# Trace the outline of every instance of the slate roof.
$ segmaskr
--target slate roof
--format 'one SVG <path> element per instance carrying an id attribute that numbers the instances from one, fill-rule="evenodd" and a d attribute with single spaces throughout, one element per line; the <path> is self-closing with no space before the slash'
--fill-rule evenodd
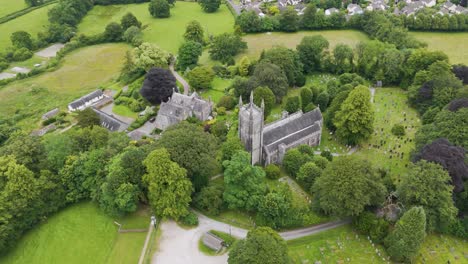
<path id="1" fill-rule="evenodd" d="M 210 232 L 208 232 L 203 235 L 203 239 L 202 240 L 205 245 L 210 248 L 216 251 L 218 251 L 222 249 L 224 240 L 215 235 Z"/>
<path id="2" fill-rule="evenodd" d="M 288 145 L 311 134 L 321 130 L 322 115 L 318 107 L 315 109 L 306 113 L 299 112 L 294 114 L 289 117 L 267 125 L 264 129 L 263 140 L 263 144 L 267 151 L 270 152 L 276 150 L 279 145 L 282 144 Z"/>
<path id="3" fill-rule="evenodd" d="M 92 109 L 98 114 L 98 115 L 100 119 L 100 125 L 103 127 L 108 129 L 108 130 L 113 132 L 117 131 L 121 131 L 125 130 L 128 126 L 129 125 L 108 114 L 95 108 Z"/>
<path id="4" fill-rule="evenodd" d="M 190 96 L 185 95 L 178 93 L 173 93 L 173 94 L 170 100 L 171 103 L 177 104 L 181 106 L 187 107 L 191 109 L 196 112 L 209 111 L 211 107 L 211 103 L 204 100 L 196 93 L 194 93 Z"/>
<path id="5" fill-rule="evenodd" d="M 74 109 L 76 109 L 80 107 L 85 105 L 86 103 L 102 96 L 103 96 L 103 94 L 102 90 L 97 90 L 95 91 L 90 93 L 70 103 L 68 106 Z"/>
<path id="6" fill-rule="evenodd" d="M 51 119 L 49 118 L 53 117 L 59 113 L 59 109 L 58 108 L 54 108 L 56 109 L 51 110 L 43 115 L 42 114 L 42 119 L 44 120 Z"/>

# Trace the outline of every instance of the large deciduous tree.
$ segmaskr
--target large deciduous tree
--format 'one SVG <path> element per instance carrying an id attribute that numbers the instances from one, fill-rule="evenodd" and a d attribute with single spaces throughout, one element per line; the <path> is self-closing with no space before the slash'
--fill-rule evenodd
<path id="1" fill-rule="evenodd" d="M 203 129 L 196 125 L 187 122 L 183 122 L 167 129 L 162 136 L 157 142 L 157 146 L 164 147 L 171 154 L 171 158 L 181 166 L 187 170 L 188 177 L 192 180 L 195 191 L 199 191 L 203 187 L 207 185 L 209 177 L 213 176 L 213 173 L 218 165 L 216 158 L 217 150 L 217 142 L 216 137 L 209 133 L 203 131 Z"/>
<path id="2" fill-rule="evenodd" d="M 121 25 L 124 31 L 133 26 L 138 27 L 136 28 L 141 28 L 141 22 L 130 12 L 129 12 L 121 18 Z"/>
<path id="3" fill-rule="evenodd" d="M 143 43 L 138 47 L 132 50 L 131 62 L 136 70 L 143 70 L 147 71 L 154 67 L 159 68 L 167 68 L 171 54 L 163 50 L 157 46 L 149 43 Z"/>
<path id="4" fill-rule="evenodd" d="M 367 87 L 360 85 L 352 90 L 341 106 L 339 111 L 336 114 L 333 122 L 336 127 L 336 133 L 339 138 L 348 144 L 355 145 L 370 137 L 372 134 L 374 126 L 374 110 L 371 102 L 370 101 L 370 92 Z"/>
<path id="5" fill-rule="evenodd" d="M 288 87 L 288 81 L 286 76 L 284 72 L 280 67 L 276 65 L 266 61 L 262 61 L 256 66 L 252 77 L 249 81 L 248 87 L 253 87 L 264 86 L 268 87 L 272 91 L 276 98 L 276 102 L 280 102 L 282 98 L 286 95 Z M 245 95 L 244 93 L 240 95 Z"/>
<path id="6" fill-rule="evenodd" d="M 287 32 L 294 32 L 298 30 L 299 28 L 299 17 L 296 10 L 293 7 L 289 7 L 281 13 L 279 18 L 279 22 L 281 30 Z"/>
<path id="7" fill-rule="evenodd" d="M 140 90 L 141 95 L 152 104 L 159 104 L 162 102 L 166 102 L 176 88 L 176 79 L 169 70 L 165 69 L 157 68 L 153 68 L 147 73 L 141 89 Z"/>
<path id="8" fill-rule="evenodd" d="M 187 177 L 187 172 L 176 163 L 172 161 L 169 152 L 164 149 L 156 149 L 150 153 L 143 163 L 146 167 L 147 173 L 143 176 L 143 180 L 148 188 L 148 197 L 152 208 L 158 217 L 170 217 L 176 220 L 188 214 L 189 203 L 191 202 L 192 185 L 190 181 Z"/>
<path id="9" fill-rule="evenodd" d="M 438 164 L 422 160 L 410 166 L 409 172 L 401 177 L 401 181 L 397 187 L 397 191 L 399 199 L 407 208 L 414 206 L 422 206 L 426 213 L 428 231 L 447 231 L 448 226 L 453 222 L 457 214 L 457 210 L 452 199 L 452 193 L 453 187 L 450 183 L 450 178 L 447 172 Z"/>
<path id="10" fill-rule="evenodd" d="M 211 13 L 216 12 L 219 8 L 221 4 L 221 0 L 200 0 L 198 1 L 202 8 L 204 12 Z"/>
<path id="11" fill-rule="evenodd" d="M 187 41 L 192 41 L 197 42 L 203 45 L 204 43 L 204 31 L 201 25 L 198 21 L 194 20 L 188 23 L 184 35 L 184 39 Z"/>
<path id="12" fill-rule="evenodd" d="M 242 264 L 246 263 L 255 264 L 282 264 L 289 263 L 288 249 L 285 241 L 274 231 L 270 228 L 266 227 L 260 227 L 250 231 L 247 235 L 247 239 L 237 242 L 229 253 L 228 264 Z"/>
<path id="13" fill-rule="evenodd" d="M 207 66 L 199 66 L 197 67 L 196 67 L 187 74 L 188 80 L 189 83 L 192 88 L 196 90 L 209 89 L 212 87 L 212 83 L 214 79 L 215 75 L 214 71 L 209 67 Z"/>
<path id="14" fill-rule="evenodd" d="M 252 166 L 250 162 L 250 154 L 244 151 L 240 151 L 232 156 L 231 160 L 227 160 L 222 163 L 225 169 L 224 174 L 225 191 L 223 196 L 226 203 L 230 209 L 245 209 L 249 211 L 256 210 L 258 207 L 266 190 L 266 187 L 263 181 L 265 177 L 265 173 L 261 167 Z"/>
<path id="15" fill-rule="evenodd" d="M 358 158 L 350 156 L 335 158 L 315 181 L 312 190 L 315 196 L 314 199 L 318 206 L 327 214 L 338 216 L 355 216 L 363 212 L 366 206 L 377 205 L 384 201 L 386 193 L 386 189 L 378 172 L 368 161 Z"/>
<path id="16" fill-rule="evenodd" d="M 273 64 L 278 66 L 282 69 L 286 76 L 288 80 L 288 84 L 291 86 L 297 85 L 302 87 L 304 78 L 303 73 L 303 66 L 301 62 L 298 53 L 290 49 L 283 47 L 274 47 L 262 53 L 262 59 L 272 63 Z"/>
<path id="17" fill-rule="evenodd" d="M 115 22 L 110 22 L 106 27 L 104 33 L 104 37 L 106 41 L 113 42 L 118 42 L 122 40 L 123 33 L 124 31 L 121 26 L 121 25 Z"/>
<path id="18" fill-rule="evenodd" d="M 152 16 L 158 18 L 166 18 L 170 17 L 170 6 L 167 0 L 151 0 L 151 1 L 148 8 L 149 8 L 149 11 Z"/>
<path id="19" fill-rule="evenodd" d="M 426 215 L 424 209 L 421 207 L 413 207 L 405 213 L 397 222 L 394 229 L 387 237 L 384 242 L 388 253 L 395 261 L 407 261 L 411 262 L 418 252 L 426 236 Z"/>
<path id="20" fill-rule="evenodd" d="M 202 46 L 199 42 L 191 41 L 187 41 L 180 46 L 178 53 L 177 62 L 177 66 L 178 70 L 185 70 L 188 68 L 193 68 L 197 65 L 199 57 L 200 57 L 203 51 L 203 47 Z"/>
<path id="21" fill-rule="evenodd" d="M 275 103 L 275 96 L 273 92 L 269 88 L 264 86 L 261 86 L 256 88 L 253 92 L 254 99 L 254 103 L 258 106 L 260 106 L 263 100 L 264 104 L 264 118 L 266 119 L 269 115 Z"/>
<path id="22" fill-rule="evenodd" d="M 327 50 L 329 46 L 329 42 L 321 35 L 317 35 L 313 36 L 308 36 L 303 38 L 300 43 L 296 48 L 298 52 L 301 62 L 303 63 L 304 71 L 308 73 L 315 71 L 320 71 L 322 67 L 321 65 L 321 61 L 325 50 Z"/>
<path id="23" fill-rule="evenodd" d="M 228 33 L 223 33 L 223 34 L 216 36 L 213 38 L 209 52 L 211 59 L 220 61 L 223 63 L 235 64 L 234 63 L 233 57 L 239 53 L 247 48 L 247 44 L 243 41 L 241 37 L 237 35 Z"/>
<path id="24" fill-rule="evenodd" d="M 27 48 L 28 50 L 32 50 L 33 48 L 33 42 L 30 34 L 24 31 L 17 31 L 13 33 L 12 33 L 10 38 L 13 45 L 14 46 L 19 49 L 22 48 Z"/>

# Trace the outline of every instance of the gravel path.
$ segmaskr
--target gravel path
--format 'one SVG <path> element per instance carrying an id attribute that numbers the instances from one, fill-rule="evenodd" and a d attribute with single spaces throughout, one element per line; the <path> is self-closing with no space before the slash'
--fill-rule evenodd
<path id="1" fill-rule="evenodd" d="M 167 221 L 161 224 L 162 235 L 159 242 L 159 249 L 152 259 L 152 264 L 222 264 L 227 263 L 228 255 L 224 254 L 220 256 L 207 256 L 200 252 L 198 246 L 199 241 L 203 234 L 210 230 L 216 230 L 231 234 L 239 238 L 245 238 L 247 234 L 248 230 L 231 226 L 225 223 L 220 222 L 207 217 L 197 212 L 199 219 L 199 225 L 192 229 L 187 230 L 180 227 L 173 221 Z M 340 220 L 310 227 L 279 233 L 284 239 L 289 240 L 311 235 L 347 224 L 350 220 Z"/>
<path id="2" fill-rule="evenodd" d="M 188 95 L 188 94 L 190 90 L 190 86 L 187 81 L 174 70 L 174 61 L 169 65 L 170 70 L 174 76 L 177 80 L 178 81 L 183 85 L 184 91 L 184 95 Z"/>
<path id="3" fill-rule="evenodd" d="M 56 56 L 58 51 L 60 51 L 64 46 L 64 44 L 59 43 L 50 46 L 40 51 L 35 53 L 38 56 L 46 58 L 51 58 Z"/>

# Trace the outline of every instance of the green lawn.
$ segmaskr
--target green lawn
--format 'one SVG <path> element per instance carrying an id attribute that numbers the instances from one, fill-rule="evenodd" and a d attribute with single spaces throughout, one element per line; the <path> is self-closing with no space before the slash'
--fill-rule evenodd
<path id="1" fill-rule="evenodd" d="M 112 110 L 115 114 L 126 117 L 134 118 L 134 119 L 138 118 L 138 113 L 132 111 L 125 105 L 114 105 L 113 109 Z"/>
<path id="2" fill-rule="evenodd" d="M 468 40 L 468 33 L 465 32 L 461 33 L 452 32 L 448 33 L 440 32 L 411 32 L 410 34 L 417 38 L 419 40 L 426 42 L 428 45 L 428 49 L 433 50 L 439 50 L 445 52 L 448 56 L 452 64 L 462 63 L 468 65 L 468 49 L 466 48 L 466 44 Z"/>
<path id="3" fill-rule="evenodd" d="M 468 263 L 468 241 L 447 236 L 438 234 L 433 234 L 427 236 L 420 251 L 420 253 L 416 260 L 416 263 Z"/>
<path id="4" fill-rule="evenodd" d="M 22 0 L 0 0 L 0 17 L 3 17 L 14 12 L 18 11 L 27 7 L 26 2 Z"/>
<path id="5" fill-rule="evenodd" d="M 48 24 L 48 19 L 47 12 L 56 4 L 52 4 L 38 9 L 31 12 L 15 19 L 2 24 L 0 24 L 0 52 L 11 45 L 10 37 L 13 32 L 20 31 L 25 31 L 31 34 L 32 37 L 37 38 L 37 33 L 45 29 Z M 3 12 L 3 2 L 19 2 L 24 3 L 24 0 L 0 0 L 0 12 Z"/>
<path id="6" fill-rule="evenodd" d="M 192 20 L 196 20 L 200 22 L 208 35 L 216 35 L 221 33 L 233 31 L 234 19 L 227 7 L 223 4 L 217 12 L 210 14 L 203 12 L 198 4 L 193 2 L 176 2 L 175 7 L 171 9 L 171 17 L 164 19 L 157 19 L 152 17 L 148 11 L 148 4 L 113 5 L 107 6 L 95 6 L 84 19 L 77 29 L 79 33 L 92 34 L 101 33 L 109 22 L 120 21 L 121 17 L 128 12 L 132 12 L 146 27 L 143 31 L 144 35 L 144 40 L 158 45 L 162 48 L 173 53 L 176 53 L 180 44 L 182 43 L 186 25 Z"/>
<path id="7" fill-rule="evenodd" d="M 113 221 L 133 223 L 133 227 L 147 228 L 149 211 L 145 208 L 123 219 L 114 219 L 104 214 L 94 203 L 84 202 L 69 207 L 50 217 L 46 221 L 24 235 L 14 249 L 8 254 L 0 259 L 0 263 L 11 264 L 18 263 L 65 263 L 70 264 L 77 263 L 136 263 L 138 259 L 145 240 L 146 233 L 137 233 L 119 234 Z"/>
<path id="8" fill-rule="evenodd" d="M 391 176 L 395 181 L 406 171 L 406 165 L 410 163 L 410 153 L 414 146 L 414 136 L 421 124 L 417 112 L 408 105 L 406 92 L 398 88 L 380 88 L 376 90 L 374 107 L 375 111 L 374 133 L 368 141 L 360 146 L 359 151 L 355 154 L 373 162 L 377 166 L 389 170 Z M 401 124 L 406 127 L 406 135 L 400 139 L 391 133 L 391 128 L 396 124 Z"/>
<path id="9" fill-rule="evenodd" d="M 295 33 L 285 33 L 275 32 L 271 33 L 249 34 L 244 36 L 243 39 L 248 43 L 248 48 L 242 56 L 246 55 L 252 58 L 257 59 L 262 51 L 278 45 L 284 46 L 295 49 L 305 35 L 306 36 L 321 35 L 329 41 L 331 50 L 336 44 L 342 43 L 350 45 L 353 47 L 361 41 L 365 41 L 369 39 L 364 32 L 353 30 L 325 30 L 323 31 L 303 31 Z"/>
<path id="10" fill-rule="evenodd" d="M 219 100 L 221 97 L 225 95 L 224 90 L 231 85 L 231 79 L 224 79 L 219 77 L 215 77 L 212 83 L 212 88 L 206 91 L 201 91 L 200 93 L 203 98 L 208 99 L 211 97 L 211 100 L 216 104 Z"/>
<path id="11" fill-rule="evenodd" d="M 65 57 L 59 69 L 30 78 L 12 83 L 4 87 L 0 87 L 0 118 L 8 118 L 16 116 L 22 116 L 22 120 L 18 122 L 18 125 L 27 129 L 35 128 L 42 114 L 51 109 L 58 107 L 62 109 L 66 109 L 66 105 L 73 100 L 109 82 L 118 77 L 125 54 L 129 46 L 122 44 L 108 44 L 88 47 L 77 50 L 71 53 Z"/>
<path id="12" fill-rule="evenodd" d="M 305 237 L 287 242 L 290 255 L 294 263 L 316 263 L 316 261 L 321 261 L 321 263 L 353 263 L 357 264 L 372 263 L 387 263 L 387 260 L 383 261 L 383 257 L 387 258 L 386 254 L 381 246 L 373 247 L 366 237 L 355 232 L 348 226 L 344 226 L 338 228 L 322 232 L 315 235 Z M 376 253 L 376 249 L 380 251 L 381 257 Z"/>

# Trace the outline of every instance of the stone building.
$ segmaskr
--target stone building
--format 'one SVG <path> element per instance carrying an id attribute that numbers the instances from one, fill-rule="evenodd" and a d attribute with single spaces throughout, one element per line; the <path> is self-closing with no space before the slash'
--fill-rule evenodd
<path id="1" fill-rule="evenodd" d="M 155 127 L 161 130 L 164 130 L 170 126 L 178 123 L 190 117 L 195 117 L 200 120 L 204 121 L 208 120 L 212 111 L 213 105 L 212 100 L 207 101 L 203 100 L 198 94 L 194 92 L 190 96 L 178 93 L 174 91 L 172 95 L 167 102 L 162 102 L 156 118 L 156 122 Z"/>
<path id="2" fill-rule="evenodd" d="M 105 97 L 102 91 L 103 90 L 97 90 L 95 91 L 90 93 L 68 104 L 68 108 L 70 112 L 79 111 L 81 111 L 92 105 Z"/>
<path id="3" fill-rule="evenodd" d="M 99 116 L 100 120 L 100 125 L 105 128 L 112 132 L 118 132 L 126 130 L 128 128 L 128 124 L 125 123 L 121 121 L 113 116 L 106 113 L 93 107 L 93 111 Z"/>
<path id="4" fill-rule="evenodd" d="M 253 103 L 253 94 L 251 94 L 249 104 L 243 105 L 241 97 L 239 104 L 239 121 L 238 134 L 247 151 L 251 152 L 251 160 L 252 164 L 260 164 L 267 165 L 273 163 L 281 163 L 287 150 L 303 144 L 314 146 L 320 144 L 323 122 L 323 118 L 319 107 L 313 110 L 305 113 L 301 111 L 289 115 L 284 113 L 282 119 L 266 125 L 264 123 L 264 103 L 259 107 Z"/>

